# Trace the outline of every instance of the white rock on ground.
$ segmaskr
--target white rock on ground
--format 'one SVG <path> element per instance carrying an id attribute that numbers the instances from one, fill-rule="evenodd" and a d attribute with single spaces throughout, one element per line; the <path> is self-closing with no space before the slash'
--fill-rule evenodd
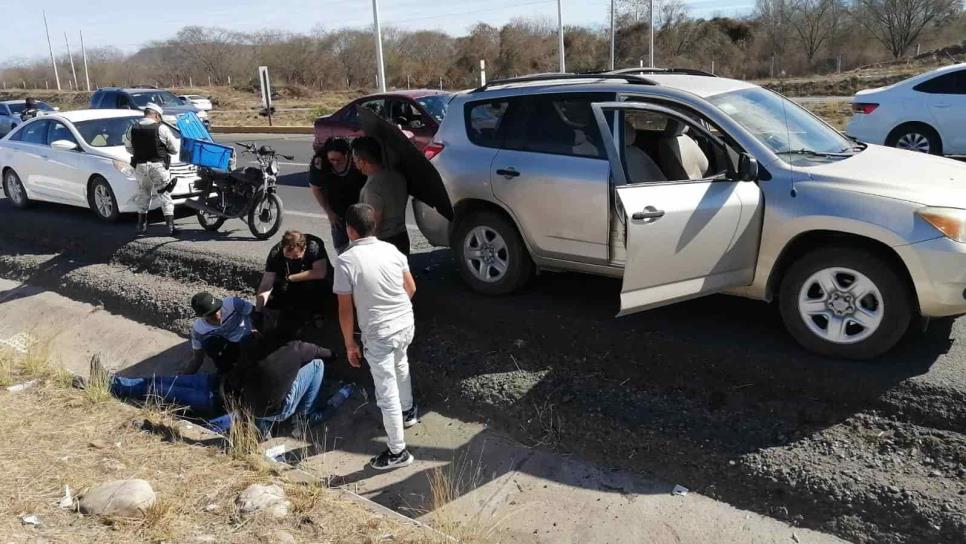
<path id="1" fill-rule="evenodd" d="M 242 514 L 251 514 L 263 511 L 276 518 L 282 518 L 288 515 L 292 504 L 287 499 L 284 491 L 279 485 L 263 485 L 253 484 L 243 491 L 238 497 L 236 502 Z"/>
<path id="2" fill-rule="evenodd" d="M 297 544 L 296 538 L 288 532 L 283 530 L 275 530 L 261 535 L 261 540 L 266 544 Z"/>
<path id="3" fill-rule="evenodd" d="M 88 490 L 78 497 L 79 510 L 85 514 L 122 517 L 141 517 L 157 500 L 154 490 L 148 481 L 137 479 L 131 480 L 118 480 L 99 485 Z"/>

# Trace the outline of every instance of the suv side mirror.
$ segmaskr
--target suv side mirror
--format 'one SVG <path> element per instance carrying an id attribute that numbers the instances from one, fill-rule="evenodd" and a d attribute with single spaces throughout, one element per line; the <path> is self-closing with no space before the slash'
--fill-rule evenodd
<path id="1" fill-rule="evenodd" d="M 757 160 L 750 156 L 744 153 L 739 156 L 737 176 L 737 181 L 757 181 L 759 178 L 759 166 Z"/>

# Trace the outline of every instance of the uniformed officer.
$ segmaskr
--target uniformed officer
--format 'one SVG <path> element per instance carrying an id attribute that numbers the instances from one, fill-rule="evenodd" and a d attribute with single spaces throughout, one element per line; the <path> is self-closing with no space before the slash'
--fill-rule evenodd
<path id="1" fill-rule="evenodd" d="M 159 106 L 150 102 L 144 109 L 144 118 L 129 129 L 124 138 L 124 143 L 128 152 L 132 154 L 131 164 L 135 169 L 135 173 L 138 184 L 138 191 L 135 200 L 139 213 L 137 231 L 141 235 L 147 231 L 147 215 L 152 197 L 156 196 L 160 202 L 170 236 L 177 233 L 174 223 L 174 205 L 170 194 L 174 187 L 169 170 L 172 156 L 176 156 L 178 152 L 178 144 L 170 129 L 162 123 L 163 109 Z"/>

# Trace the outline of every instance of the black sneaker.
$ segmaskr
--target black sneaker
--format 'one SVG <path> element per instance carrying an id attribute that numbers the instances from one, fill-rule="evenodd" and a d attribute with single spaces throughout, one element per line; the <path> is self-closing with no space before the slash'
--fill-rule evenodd
<path id="1" fill-rule="evenodd" d="M 414 461 L 414 456 L 405 450 L 397 454 L 393 454 L 387 449 L 379 455 L 371 459 L 370 466 L 377 470 L 390 470 L 411 465 Z"/>
<path id="2" fill-rule="evenodd" d="M 410 410 L 403 411 L 403 424 L 404 428 L 409 428 L 419 423 L 418 416 L 418 411 L 417 407 L 414 403 Z"/>

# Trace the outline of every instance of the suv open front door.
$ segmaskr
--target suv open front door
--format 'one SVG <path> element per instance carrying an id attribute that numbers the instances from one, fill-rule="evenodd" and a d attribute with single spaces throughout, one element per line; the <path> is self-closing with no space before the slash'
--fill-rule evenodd
<path id="1" fill-rule="evenodd" d="M 610 102 L 593 104 L 594 113 L 601 130 L 608 155 L 618 206 L 612 207 L 620 216 L 626 230 L 626 260 L 621 298 L 621 316 L 750 284 L 753 280 L 760 240 L 763 203 L 760 189 L 754 181 L 737 181 L 736 165 L 723 172 L 717 170 L 705 172 L 699 179 L 667 180 L 629 179 L 625 165 L 625 124 L 636 116 L 653 115 L 663 120 L 682 122 L 698 141 L 725 147 L 724 143 L 695 120 L 669 108 L 646 103 Z M 618 130 L 613 130 L 606 120 L 616 114 Z M 711 164 L 721 161 L 728 153 L 717 153 Z M 655 163 L 664 163 L 661 157 L 651 157 Z M 652 131 L 661 137 L 668 132 Z"/>

